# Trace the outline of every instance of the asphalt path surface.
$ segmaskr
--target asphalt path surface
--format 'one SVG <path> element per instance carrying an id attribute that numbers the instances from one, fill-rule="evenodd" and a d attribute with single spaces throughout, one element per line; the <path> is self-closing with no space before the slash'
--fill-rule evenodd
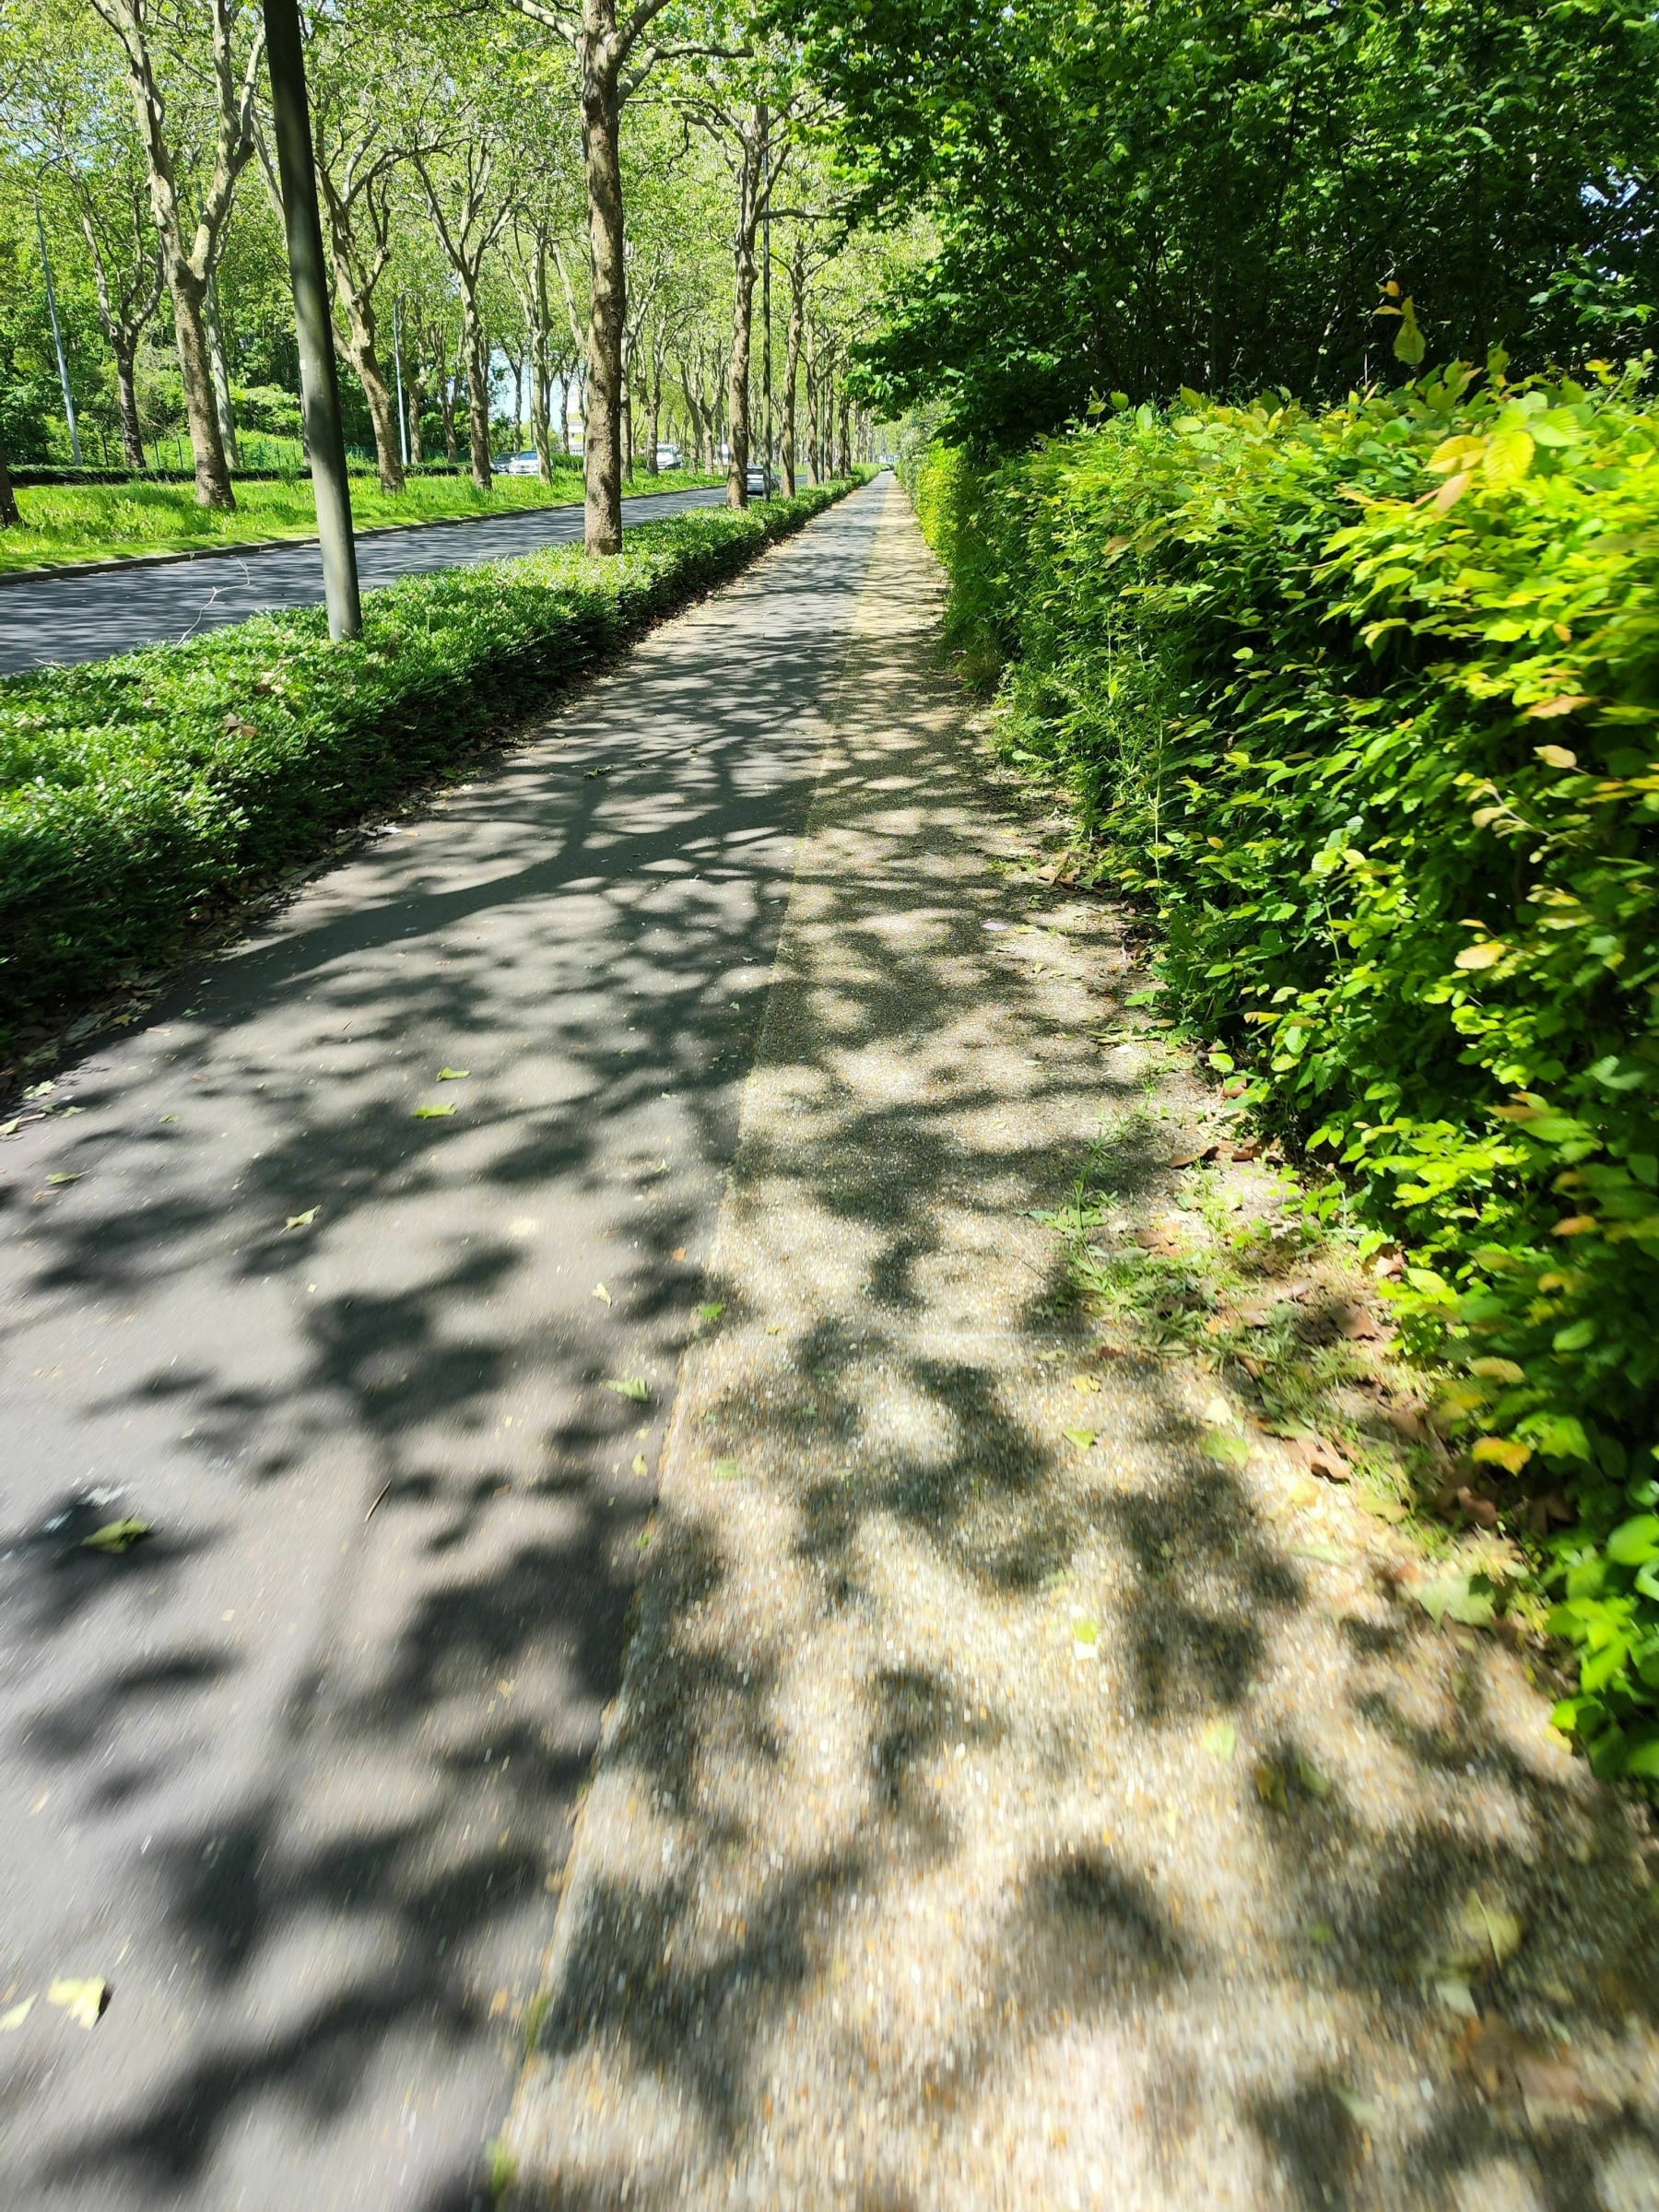
<path id="1" fill-rule="evenodd" d="M 51 1115 L 0 1145 L 0 1431 L 6 1442 L 0 1542 L 0 2201 L 12 2212 L 453 2212 L 486 2203 L 479 2155 L 505 2112 L 555 1910 L 572 1812 L 616 1683 L 679 1353 L 688 1338 L 800 830 L 884 491 L 850 499 L 589 686 L 497 769 L 391 828 L 56 1080 Z M 48 1995 L 54 1979 L 106 1981 L 108 2009 L 88 2030 Z M 127 1515 L 153 1532 L 124 1557 L 84 1549 L 87 1534 Z"/>
<path id="2" fill-rule="evenodd" d="M 291 546 L 206 556 L 189 561 L 52 578 L 0 587 L 0 675 L 101 658 L 139 646 L 180 640 L 265 612 L 323 604 L 324 589 L 320 552 L 315 541 L 297 541 Z M 364 535 L 358 546 L 360 583 L 371 590 L 413 575 L 513 557 L 582 538 L 583 508 L 578 504 L 520 511 L 465 524 L 444 524 Z M 724 500 L 723 488 L 707 488 L 624 500 L 624 522 L 641 523 Z"/>

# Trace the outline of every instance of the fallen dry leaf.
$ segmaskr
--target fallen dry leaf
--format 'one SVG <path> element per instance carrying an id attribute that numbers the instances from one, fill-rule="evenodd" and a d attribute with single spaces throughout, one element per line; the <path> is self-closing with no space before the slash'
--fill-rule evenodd
<path id="1" fill-rule="evenodd" d="M 1499 1507 L 1491 1498 L 1474 1493 L 1466 1484 L 1460 1487 L 1456 1494 L 1456 1501 L 1467 1517 L 1482 1527 L 1490 1528 L 1496 1526 L 1499 1519 Z"/>
<path id="2" fill-rule="evenodd" d="M 0 2015 L 0 2033 L 13 2032 L 23 2025 L 37 2002 L 37 1996 L 32 1994 Z"/>
<path id="3" fill-rule="evenodd" d="M 1518 2091 L 1527 2106 L 1528 2119 L 1583 2118 L 1599 2101 L 1585 2086 L 1576 2068 L 1559 2055 L 1559 2047 L 1547 2048 L 1524 2037 L 1494 2015 L 1483 2021 L 1472 2021 L 1459 2039 L 1458 2058 L 1488 2099 L 1495 2099 Z"/>
<path id="4" fill-rule="evenodd" d="M 1213 1156 L 1219 1148 L 1216 1143 L 1210 1142 L 1180 1149 L 1172 1156 L 1168 1164 L 1171 1170 L 1182 1170 L 1200 1162 Z"/>
<path id="5" fill-rule="evenodd" d="M 614 1303 L 612 1295 L 606 1284 L 601 1282 L 594 1287 L 591 1294 L 592 1298 L 609 1307 Z"/>
<path id="6" fill-rule="evenodd" d="M 1337 1324 L 1341 1335 L 1349 1341 L 1374 1341 L 1385 1339 L 1387 1332 L 1369 1308 L 1357 1302 L 1349 1302 L 1337 1310 Z"/>
<path id="7" fill-rule="evenodd" d="M 47 2003 L 65 2010 L 70 2020 L 87 2030 L 93 2028 L 108 2006 L 110 1992 L 107 1983 L 100 1978 L 53 1980 L 47 1992 Z"/>
<path id="8" fill-rule="evenodd" d="M 1302 1434 L 1289 1440 L 1291 1450 L 1312 1474 L 1332 1482 L 1346 1483 L 1351 1480 L 1352 1471 L 1350 1465 L 1340 1450 L 1326 1440 L 1312 1434 Z"/>

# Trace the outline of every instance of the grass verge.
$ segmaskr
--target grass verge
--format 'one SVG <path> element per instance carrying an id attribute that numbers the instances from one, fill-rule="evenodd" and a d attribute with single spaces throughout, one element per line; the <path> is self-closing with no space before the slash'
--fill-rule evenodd
<path id="1" fill-rule="evenodd" d="M 314 497 L 309 476 L 290 480 L 240 482 L 232 512 L 201 507 L 191 486 L 144 483 L 23 488 L 17 493 L 21 525 L 0 534 L 0 573 L 147 554 L 208 549 L 277 537 L 305 538 L 316 535 Z M 486 516 L 581 502 L 584 493 L 579 469 L 559 469 L 551 485 L 534 477 L 497 477 L 489 492 L 480 492 L 466 477 L 410 477 L 402 494 L 386 494 L 373 478 L 352 479 L 353 517 L 359 529 Z M 676 470 L 653 478 L 642 475 L 626 489 L 627 497 L 656 494 L 724 482 L 719 477 Z"/>
<path id="2" fill-rule="evenodd" d="M 623 554 L 605 561 L 573 547 L 406 581 L 366 595 L 362 637 L 333 647 L 320 608 L 257 618 L 179 646 L 162 646 L 70 669 L 39 671 L 0 681 L 0 1057 L 11 1058 L 77 1003 L 170 961 L 193 928 L 280 873 L 315 860 L 337 832 L 458 761 L 655 618 L 735 574 L 752 558 L 853 488 L 842 482 L 747 511 L 699 510 L 630 530 Z"/>

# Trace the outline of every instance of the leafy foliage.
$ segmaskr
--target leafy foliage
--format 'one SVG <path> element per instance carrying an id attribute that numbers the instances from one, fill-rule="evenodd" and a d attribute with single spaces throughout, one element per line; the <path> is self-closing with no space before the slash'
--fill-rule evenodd
<path id="1" fill-rule="evenodd" d="M 841 151 L 874 206 L 925 208 L 938 225 L 938 255 L 896 291 L 887 329 L 865 352 L 870 388 L 895 407 L 925 400 L 946 406 L 953 438 L 993 446 L 1055 427 L 1099 393 L 1165 399 L 1184 382 L 1229 396 L 1282 383 L 1299 395 L 1335 398 L 1388 365 L 1396 331 L 1373 320 L 1382 283 L 1413 300 L 1430 358 L 1479 357 L 1499 339 L 1534 368 L 1605 347 L 1654 296 L 1656 237 L 1651 206 L 1659 149 L 1651 88 L 1659 63 L 1659 23 L 1617 0 L 1192 0 L 1181 6 L 1107 0 L 1082 8 L 1045 0 L 777 0 L 811 39 L 816 70 L 839 102 Z"/>
<path id="2" fill-rule="evenodd" d="M 1073 781 L 1111 873 L 1161 917 L 1165 982 L 1224 1072 L 1241 1065 L 1262 1111 L 1312 1154 L 1342 1164 L 1376 1237 L 1398 1236 L 1413 1253 L 1400 1302 L 1410 1339 L 1462 1371 L 1441 1413 L 1481 1470 L 1508 1479 L 1540 1535 L 1564 1492 L 1577 1519 L 1548 1548 L 1557 1629 L 1578 1647 L 1582 1692 L 1560 1712 L 1605 1771 L 1659 1771 L 1659 419 L 1629 376 L 1508 383 L 1497 360 L 1486 380 L 1458 368 L 1315 415 L 1278 403 L 1232 409 L 1186 395 L 1173 416 L 1132 409 L 994 469 L 935 447 L 919 468 L 918 510 L 953 571 L 956 633 L 984 660 L 1006 659 L 1009 743 Z"/>
<path id="3" fill-rule="evenodd" d="M 332 832 L 446 765 L 662 612 L 731 575 L 759 550 L 841 496 L 842 484 L 746 512 L 701 510 L 630 530 L 624 554 L 606 561 L 570 548 L 404 582 L 366 596 L 362 639 L 331 646 L 321 609 L 253 619 L 191 642 L 0 681 L 0 1025 L 60 1005 L 160 957 L 192 920 L 255 877 L 314 858 Z"/>

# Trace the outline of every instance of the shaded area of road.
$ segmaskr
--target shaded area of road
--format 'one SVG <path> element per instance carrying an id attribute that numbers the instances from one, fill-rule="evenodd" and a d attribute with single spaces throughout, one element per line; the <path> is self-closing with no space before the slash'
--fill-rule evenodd
<path id="1" fill-rule="evenodd" d="M 0 588 L 0 674 L 101 658 L 147 644 L 174 641 L 279 609 L 323 604 L 322 558 L 313 540 L 289 546 L 207 556 L 185 562 L 51 578 Z M 364 589 L 381 587 L 409 576 L 516 556 L 582 539 L 583 509 L 575 504 L 518 511 L 464 524 L 439 524 L 359 539 L 359 575 Z M 629 498 L 623 502 L 625 523 L 640 523 L 724 500 L 721 488 Z"/>
<path id="2" fill-rule="evenodd" d="M 477 2154 L 503 2111 L 556 1900 L 571 1813 L 612 1692 L 678 1354 L 688 1335 L 811 777 L 882 493 L 837 508 L 704 607 L 657 632 L 494 774 L 453 793 L 313 884 L 276 924 L 197 972 L 136 1032 L 91 1054 L 47 1096 L 59 1113 L 0 1147 L 0 1424 L 8 1444 L 0 1553 L 0 1800 L 7 1808 L 6 1876 L 0 1888 L 0 2012 L 38 2000 L 0 2047 L 0 2201 L 21 2209 L 442 2212 L 484 2202 Z M 90 2033 L 47 2001 L 53 1977 L 104 1978 L 113 1994 Z M 124 1558 L 84 1550 L 87 1533 L 130 1514 L 153 1532 Z"/>

